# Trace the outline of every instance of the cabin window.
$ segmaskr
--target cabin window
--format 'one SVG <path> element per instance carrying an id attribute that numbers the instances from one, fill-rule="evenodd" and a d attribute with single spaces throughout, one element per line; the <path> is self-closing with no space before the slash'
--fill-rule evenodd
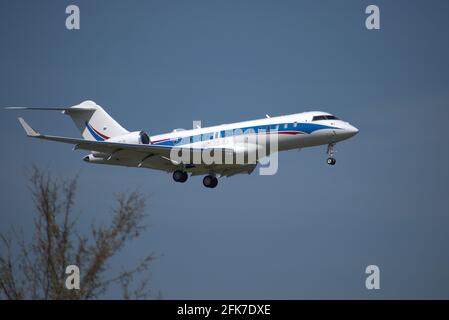
<path id="1" fill-rule="evenodd" d="M 212 132 L 213 133 L 208 133 L 202 134 L 201 139 L 202 141 L 206 141 L 213 140 L 214 138 L 214 133 Z"/>

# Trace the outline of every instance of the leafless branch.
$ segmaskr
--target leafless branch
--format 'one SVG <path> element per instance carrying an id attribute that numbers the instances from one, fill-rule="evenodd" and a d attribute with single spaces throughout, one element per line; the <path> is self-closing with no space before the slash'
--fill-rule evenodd
<path id="1" fill-rule="evenodd" d="M 76 229 L 76 221 L 73 212 L 77 187 L 77 177 L 65 181 L 61 181 L 33 166 L 30 178 L 30 191 L 36 211 L 33 239 L 27 242 L 22 232 L 13 231 L 13 237 L 0 235 L 0 243 L 6 249 L 0 253 L 0 298 L 13 299 L 86 299 L 99 298 L 113 285 L 122 286 L 124 298 L 149 298 L 148 278 L 144 277 L 139 283 L 135 284 L 135 276 L 146 274 L 154 256 L 149 254 L 135 267 L 108 278 L 109 272 L 109 261 L 123 249 L 127 243 L 136 238 L 145 230 L 144 220 L 145 199 L 139 192 L 123 193 L 116 196 L 116 205 L 112 212 L 113 216 L 109 226 L 92 226 L 90 236 L 80 235 Z M 81 290 L 68 290 L 65 286 L 66 266 L 75 263 L 81 270 Z M 17 245 L 18 250 L 13 250 L 13 243 Z"/>

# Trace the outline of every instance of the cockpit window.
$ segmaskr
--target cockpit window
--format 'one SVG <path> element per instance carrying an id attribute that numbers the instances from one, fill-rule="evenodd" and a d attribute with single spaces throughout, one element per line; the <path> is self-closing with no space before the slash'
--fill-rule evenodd
<path id="1" fill-rule="evenodd" d="M 322 115 L 318 116 L 314 116 L 312 120 L 312 121 L 329 120 L 339 120 L 338 118 L 332 115 Z"/>

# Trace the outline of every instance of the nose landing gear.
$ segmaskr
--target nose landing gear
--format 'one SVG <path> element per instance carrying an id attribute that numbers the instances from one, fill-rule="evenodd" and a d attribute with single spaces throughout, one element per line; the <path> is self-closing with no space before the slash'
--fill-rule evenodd
<path id="1" fill-rule="evenodd" d="M 327 149 L 327 156 L 328 154 L 327 163 L 329 165 L 335 165 L 336 163 L 336 159 L 332 156 L 334 156 L 334 149 L 335 143 L 329 143 Z"/>

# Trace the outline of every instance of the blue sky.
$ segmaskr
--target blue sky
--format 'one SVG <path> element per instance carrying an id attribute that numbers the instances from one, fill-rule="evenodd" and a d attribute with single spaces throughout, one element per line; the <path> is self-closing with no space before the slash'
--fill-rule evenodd
<path id="1" fill-rule="evenodd" d="M 279 171 L 275 176 L 244 175 L 222 180 L 214 191 L 203 187 L 200 178 L 191 178 L 185 185 L 173 182 L 170 175 L 149 170 L 90 165 L 81 161 L 84 153 L 62 144 L 26 139 L 15 118 L 23 115 L 38 131 L 76 137 L 80 136 L 70 119 L 57 113 L 26 113 L 1 111 L 0 137 L 3 148 L 0 195 L 0 233 L 16 224 L 29 231 L 33 220 L 32 202 L 27 191 L 26 170 L 34 163 L 66 178 L 80 174 L 77 212 L 82 213 L 81 229 L 89 227 L 90 221 L 105 222 L 115 192 L 138 189 L 148 196 L 149 230 L 112 262 L 115 269 L 152 251 L 159 255 L 151 272 L 152 287 L 166 298 L 194 299 L 237 298 L 272 299 L 337 298 L 449 298 L 449 226 L 447 122 L 449 106 L 448 1 L 129 1 L 96 1 L 1 1 L 0 6 L 0 106 L 70 106 L 88 99 L 94 100 L 129 130 L 146 130 L 152 135 L 181 127 L 190 128 L 193 120 L 202 120 L 204 126 L 312 110 L 325 110 L 345 119 L 361 130 L 355 138 L 337 145 L 337 166 L 328 167 L 324 147 L 281 153 Z M 381 9 L 381 31 L 368 31 L 364 26 L 366 5 L 376 3 Z M 69 32 L 65 27 L 65 6 L 77 3 L 81 12 L 81 30 Z M 371 263 L 381 267 L 381 290 L 366 291 L 364 270 Z"/>

